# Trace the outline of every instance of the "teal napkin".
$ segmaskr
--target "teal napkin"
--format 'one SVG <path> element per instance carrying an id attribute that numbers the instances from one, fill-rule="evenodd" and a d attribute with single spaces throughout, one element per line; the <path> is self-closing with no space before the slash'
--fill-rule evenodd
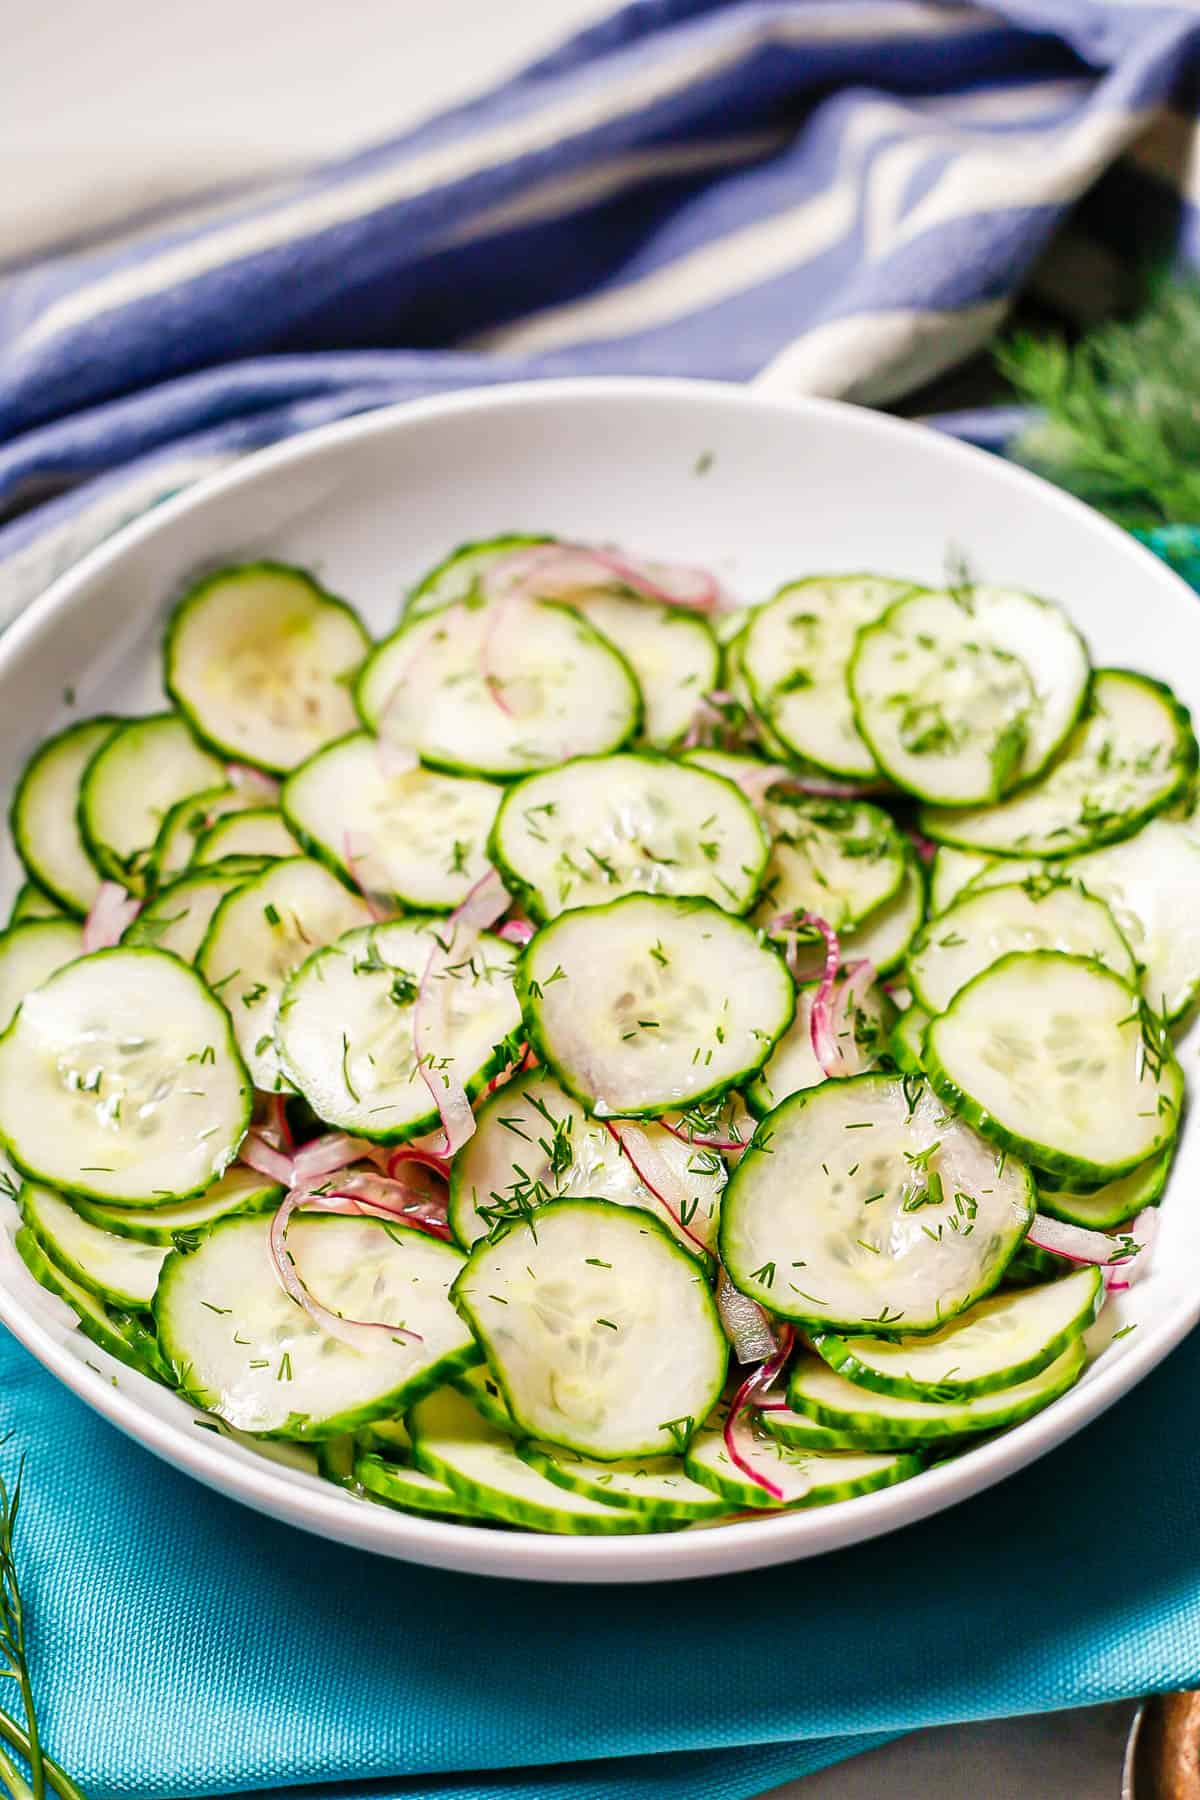
<path id="1" fill-rule="evenodd" d="M 313 1800 L 370 1793 L 379 1800 L 737 1800 L 915 1727 L 1105 1701 L 1150 1689 L 1200 1684 L 1200 1453 L 1194 1423 L 1200 1374 L 1198 1337 L 1103 1418 L 1039 1464 L 951 1511 L 868 1545 L 788 1567 L 662 1587 L 569 1588 L 513 1584 L 418 1569 L 327 1544 L 212 1495 L 122 1438 L 5 1337 L 0 1342 L 0 1430 L 13 1428 L 29 1459 L 21 1539 L 45 1732 L 51 1749 L 94 1799 L 183 1800 L 187 1796 L 314 1788 Z"/>

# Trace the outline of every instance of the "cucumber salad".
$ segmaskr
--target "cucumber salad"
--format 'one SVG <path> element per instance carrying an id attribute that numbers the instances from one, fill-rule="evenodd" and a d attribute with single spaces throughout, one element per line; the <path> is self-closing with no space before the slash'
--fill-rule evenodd
<path id="1" fill-rule="evenodd" d="M 889 573 L 811 575 L 750 606 L 734 605 L 706 571 L 519 532 L 456 549 L 409 593 L 394 631 L 373 643 L 352 607 L 302 569 L 260 561 L 211 572 L 174 604 L 164 638 L 163 711 L 74 721 L 33 751 L 11 802 L 12 835 L 27 877 L 0 943 L 0 1123 L 24 1268 L 111 1357 L 179 1392 L 201 1429 L 280 1441 L 359 1499 L 441 1519 L 562 1534 L 670 1531 L 847 1500 L 915 1476 L 1053 1403 L 1127 1325 L 1110 1299 L 1146 1273 L 1185 1098 L 1172 1038 L 1200 989 L 1200 821 L 1193 812 L 1197 749 L 1188 713 L 1164 684 L 1126 669 L 1092 667 L 1082 636 L 1053 601 L 955 576 L 937 591 Z"/>

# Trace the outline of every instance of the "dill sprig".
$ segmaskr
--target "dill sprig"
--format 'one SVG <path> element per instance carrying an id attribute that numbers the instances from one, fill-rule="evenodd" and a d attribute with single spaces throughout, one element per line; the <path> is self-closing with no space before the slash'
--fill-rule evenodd
<path id="1" fill-rule="evenodd" d="M 1130 322 L 1104 323 L 1070 346 L 1062 338 L 1017 334 L 997 350 L 997 363 L 1020 397 L 1039 408 L 1043 416 L 1009 448 L 1016 458 L 1087 501 L 1127 528 L 1145 530 L 1172 523 L 1197 524 L 1200 516 L 1200 281 L 1175 280 L 1158 284 L 1143 311 Z"/>
<path id="2" fill-rule="evenodd" d="M 30 1773 L 27 1782 L 11 1759 L 0 1750 L 0 1779 L 12 1800 L 44 1800 L 48 1787 L 63 1800 L 86 1800 L 80 1789 L 42 1750 L 28 1659 L 26 1615 L 15 1555 L 15 1538 L 22 1494 L 25 1461 L 22 1457 L 12 1488 L 0 1473 L 0 1677 L 13 1680 L 19 1692 L 26 1723 L 24 1729 L 5 1712 L 0 1711 L 0 1738 L 25 1759 Z"/>

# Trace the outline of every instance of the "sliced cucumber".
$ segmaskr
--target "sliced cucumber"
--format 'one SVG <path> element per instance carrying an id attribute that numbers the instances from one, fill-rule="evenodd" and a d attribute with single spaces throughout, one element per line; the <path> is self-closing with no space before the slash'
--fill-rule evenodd
<path id="1" fill-rule="evenodd" d="M 679 1420 L 706 1417 L 724 1383 L 729 1352 L 704 1271 L 649 1214 L 600 1200 L 549 1201 L 530 1222 L 515 1225 L 497 1243 L 483 1242 L 475 1247 L 454 1287 L 454 1299 L 479 1340 L 516 1424 L 535 1438 L 602 1460 L 669 1454 L 679 1446 Z"/>
<path id="2" fill-rule="evenodd" d="M 1010 952 L 1046 949 L 1094 958 L 1131 986 L 1137 985 L 1137 964 L 1106 905 L 1068 884 L 1059 884 L 1017 884 L 967 892 L 945 913 L 929 922 L 915 941 L 907 962 L 909 980 L 918 1001 L 932 1014 L 943 1012 L 967 981 Z"/>
<path id="3" fill-rule="evenodd" d="M 15 1246 L 30 1274 L 48 1291 L 66 1302 L 76 1314 L 81 1330 L 89 1340 L 132 1369 L 161 1380 L 167 1375 L 154 1337 L 136 1317 L 111 1311 L 91 1292 L 83 1287 L 49 1258 L 28 1226 L 22 1226 L 16 1233 Z"/>
<path id="4" fill-rule="evenodd" d="M 193 1233 L 230 1215 L 273 1210 L 283 1195 L 283 1189 L 242 1164 L 234 1164 L 221 1179 L 196 1198 L 150 1208 L 111 1207 L 79 1196 L 71 1196 L 71 1205 L 85 1220 L 107 1232 L 145 1244 L 172 1247 L 181 1233 Z"/>
<path id="5" fill-rule="evenodd" d="M 915 854 L 906 856 L 904 879 L 896 895 L 853 930 L 841 936 L 841 951 L 844 962 L 866 959 L 872 963 L 878 977 L 888 976 L 902 964 L 925 916 L 926 889 L 923 875 Z M 824 946 L 818 941 L 800 945 L 796 965 L 796 977 L 801 983 L 819 978 L 824 958 Z"/>
<path id="6" fill-rule="evenodd" d="M 161 1347 L 193 1402 L 250 1434 L 294 1438 L 327 1438 L 377 1418 L 388 1418 L 446 1379 L 452 1369 L 477 1359 L 477 1350 L 447 1296 L 463 1257 L 450 1246 L 419 1230 L 373 1219 L 328 1215 L 293 1215 L 287 1230 L 287 1252 L 310 1295 L 343 1317 L 346 1341 L 329 1333 L 285 1293 L 268 1252 L 269 1220 L 253 1215 L 227 1219 L 212 1227 L 193 1251 L 172 1251 L 164 1264 L 154 1305 Z"/>
<path id="7" fill-rule="evenodd" d="M 562 1534 L 612 1534 L 654 1529 L 655 1521 L 650 1516 L 623 1511 L 558 1487 L 517 1455 L 511 1438 L 487 1422 L 467 1398 L 453 1388 L 445 1388 L 416 1405 L 409 1417 L 417 1466 L 487 1517 L 543 1532 Z"/>
<path id="8" fill-rule="evenodd" d="M 773 1052 L 765 1068 L 746 1088 L 747 1105 L 758 1119 L 792 1094 L 818 1085 L 827 1078 L 812 1045 L 812 1009 L 818 991 L 817 984 L 808 984 L 797 991 L 795 1018 Z M 893 1010 L 886 994 L 877 986 L 871 986 L 859 1002 L 847 1007 L 845 1020 L 837 1034 L 838 1047 L 850 1056 L 852 1045 L 863 1072 L 877 1064 L 885 1044 Z"/>
<path id="9" fill-rule="evenodd" d="M 435 1517 L 477 1519 L 482 1516 L 478 1508 L 458 1495 L 444 1483 L 416 1468 L 399 1466 L 376 1455 L 370 1453 L 355 1457 L 352 1477 L 371 1498 L 405 1510 Z"/>
<path id="10" fill-rule="evenodd" d="M 907 1448 L 907 1440 L 891 1438 L 884 1432 L 842 1431 L 821 1424 L 815 1419 L 786 1407 L 776 1404 L 769 1408 L 756 1409 L 754 1418 L 758 1428 L 787 1445 L 823 1451 L 855 1450 L 875 1453 Z"/>
<path id="11" fill-rule="evenodd" d="M 402 1419 L 383 1419 L 369 1422 L 356 1431 L 353 1441 L 356 1449 L 364 1453 L 377 1455 L 389 1461 L 407 1466 L 412 1462 L 412 1439 Z M 449 1378 L 459 1384 L 473 1373 L 479 1373 L 477 1364 L 473 1369 L 455 1371 Z"/>
<path id="12" fill-rule="evenodd" d="M 31 920 L 0 933 L 0 1032 L 6 1028 L 26 995 L 59 969 L 83 954 L 82 930 L 77 920 L 60 917 L 56 919 Z"/>
<path id="13" fill-rule="evenodd" d="M 739 641 L 740 663 L 757 712 L 763 715 L 788 752 L 846 779 L 869 779 L 879 774 L 879 766 L 856 726 L 845 678 L 859 628 L 874 621 L 913 584 L 886 576 L 850 574 L 812 577 L 787 585 L 753 613 Z"/>
<path id="14" fill-rule="evenodd" d="M 728 1510 L 726 1503 L 688 1476 L 679 1457 L 646 1457 L 606 1463 L 579 1457 L 563 1450 L 550 1451 L 526 1441 L 515 1446 L 521 1459 L 558 1487 L 614 1508 L 645 1515 L 657 1521 L 685 1521 L 720 1516 Z"/>
<path id="15" fill-rule="evenodd" d="M 411 918 L 356 928 L 309 956 L 283 989 L 275 1028 L 276 1048 L 282 1071 L 325 1123 L 378 1142 L 399 1142 L 437 1129 L 440 1115 L 423 1073 L 414 1035 L 415 1008 L 427 964 L 444 941 L 445 920 Z M 471 1098 L 511 1059 L 507 1037 L 521 1026 L 521 1014 L 511 981 L 516 950 L 495 936 L 483 935 L 458 959 L 449 943 L 448 960 L 434 976 L 425 1004 L 437 1011 L 437 1072 L 449 1068 Z"/>
<path id="16" fill-rule="evenodd" d="M 222 754 L 277 773 L 291 769 L 323 745 L 355 728 L 350 682 L 370 647 L 366 631 L 348 604 L 325 591 L 308 572 L 284 564 L 261 562 L 225 568 L 207 577 L 182 597 L 172 615 L 164 643 L 165 686 L 200 738 Z"/>
<path id="17" fill-rule="evenodd" d="M 284 785 L 281 802 L 287 824 L 304 848 L 351 884 L 418 910 L 446 911 L 458 905 L 489 869 L 485 845 L 503 790 L 491 782 L 443 774 L 421 767 L 389 774 L 377 739 L 362 731 L 329 746 L 293 772 Z"/>
<path id="18" fill-rule="evenodd" d="M 1174 1021 L 1190 1008 L 1200 987 L 1200 911 L 1194 903 L 1200 882 L 1200 827 L 1195 819 L 1155 818 L 1129 839 L 1071 859 L 1065 866 L 1068 876 L 1106 903 L 1143 967 L 1142 986 L 1151 1005 Z"/>
<path id="19" fill-rule="evenodd" d="M 145 1310 L 152 1302 L 159 1274 L 168 1249 L 111 1233 L 82 1217 L 58 1192 L 40 1185 L 26 1182 L 20 1191 L 19 1206 L 24 1223 L 31 1229 L 47 1254 L 66 1274 L 110 1306 L 130 1310 Z"/>
<path id="20" fill-rule="evenodd" d="M 890 1435 L 916 1443 L 1011 1427 L 1032 1416 L 1074 1385 L 1086 1364 L 1087 1352 L 1081 1336 L 1074 1336 L 1056 1358 L 1033 1375 L 1011 1386 L 954 1400 L 932 1401 L 874 1392 L 846 1378 L 815 1356 L 804 1356 L 794 1365 L 789 1381 L 788 1398 L 792 1408 L 838 1430 L 886 1430 Z"/>
<path id="21" fill-rule="evenodd" d="M 1041 1372 L 1093 1323 L 1105 1298 L 1100 1268 L 1082 1268 L 1058 1281 L 1028 1289 L 1008 1290 L 989 1297 L 931 1336 L 888 1339 L 816 1333 L 811 1342 L 823 1361 L 856 1385 L 878 1393 L 931 1402 L 955 1401 L 1012 1387 Z"/>
<path id="22" fill-rule="evenodd" d="M 649 1141 L 654 1159 L 665 1162 L 682 1197 L 660 1196 L 639 1175 L 637 1149 L 630 1155 L 603 1122 L 590 1118 L 543 1067 L 513 1077 L 484 1102 L 478 1113 L 475 1133 L 457 1154 L 451 1171 L 449 1219 L 458 1242 L 468 1250 L 482 1238 L 530 1215 L 531 1208 L 553 1198 L 587 1196 L 645 1209 L 659 1219 L 686 1248 L 714 1247 L 726 1172 L 722 1157 L 712 1149 L 689 1142 L 652 1121 L 636 1129 Z"/>
<path id="23" fill-rule="evenodd" d="M 780 1498 L 744 1473 L 728 1454 L 723 1433 L 727 1403 L 723 1402 L 688 1446 L 684 1467 L 693 1480 L 720 1496 L 728 1506 L 753 1509 L 801 1508 L 832 1504 L 886 1487 L 920 1472 L 921 1463 L 917 1455 L 819 1449 L 787 1443 L 763 1430 L 755 1414 L 741 1413 L 731 1430 L 740 1457 L 779 1492 Z"/>
<path id="24" fill-rule="evenodd" d="M 1088 1191 L 1075 1191 L 1055 1186 L 1053 1176 L 1037 1174 L 1039 1211 L 1086 1228 L 1107 1230 L 1125 1223 L 1161 1198 L 1175 1150 L 1172 1144 L 1122 1178 Z"/>
<path id="25" fill-rule="evenodd" d="M 151 858 L 153 885 L 157 886 L 182 874 L 191 862 L 198 842 L 217 821 L 230 815 L 255 809 L 262 804 L 262 794 L 247 787 L 225 786 L 211 788 L 185 797 L 170 808 L 163 821 Z"/>
<path id="26" fill-rule="evenodd" d="M 626 754 L 576 760 L 513 785 L 496 813 L 488 853 L 534 917 L 546 920 L 572 908 L 599 904 L 632 892 L 708 898 L 732 913 L 744 912 L 751 905 L 763 875 L 770 846 L 754 809 L 734 784 L 704 771 L 652 755 Z"/>
<path id="27" fill-rule="evenodd" d="M 794 1016 L 794 989 L 782 958 L 747 925 L 707 901 L 629 895 L 604 907 L 580 908 L 560 915 L 532 939 L 518 968 L 517 989 L 531 1041 L 562 1083 L 598 1117 L 659 1115 L 719 1094 L 757 1074 Z"/>
<path id="28" fill-rule="evenodd" d="M 215 911 L 195 963 L 203 976 L 229 1008 L 236 1039 L 257 1088 L 277 1092 L 286 1082 L 274 1041 L 278 1004 L 288 980 L 314 948 L 331 943 L 348 930 L 371 923 L 370 908 L 314 860 L 298 858 L 277 862 L 226 895 Z"/>
<path id="29" fill-rule="evenodd" d="M 196 868 L 219 863 L 229 857 L 264 859 L 278 859 L 296 856 L 299 848 L 277 808 L 267 806 L 242 810 L 220 818 L 203 833 L 196 844 L 193 861 Z"/>
<path id="30" fill-rule="evenodd" d="M 629 665 L 593 627 L 567 607 L 547 602 L 513 599 L 500 607 L 476 608 L 461 602 L 403 627 L 374 649 L 359 678 L 355 695 L 364 722 L 385 740 L 416 750 L 422 761 L 451 771 L 510 777 L 576 756 L 616 750 L 639 730 L 642 701 Z"/>
<path id="31" fill-rule="evenodd" d="M 171 952 L 189 962 L 194 960 L 203 942 L 216 910 L 224 898 L 244 884 L 248 877 L 239 871 L 215 870 L 183 877 L 162 888 L 126 929 L 121 942 L 130 946 L 149 946 Z"/>
<path id="32" fill-rule="evenodd" d="M 34 883 L 69 912 L 83 915 L 90 909 L 99 885 L 99 875 L 81 836 L 77 814 L 80 783 L 91 758 L 123 721 L 109 715 L 79 721 L 44 741 L 34 753 L 20 777 L 11 802 L 10 822 L 16 850 Z"/>
<path id="33" fill-rule="evenodd" d="M 570 603 L 620 652 L 632 670 L 642 695 L 644 711 L 642 737 L 647 744 L 666 750 L 684 736 L 695 717 L 702 696 L 717 686 L 721 651 L 705 618 L 680 608 L 622 594 L 597 592 L 577 595 Z"/>
<path id="34" fill-rule="evenodd" d="M 224 766 L 197 743 L 185 721 L 176 714 L 167 713 L 126 721 L 109 734 L 87 764 L 79 784 L 78 823 L 88 855 L 102 876 L 140 893 L 146 890 L 155 844 L 168 812 L 178 801 L 224 780 Z"/>
<path id="35" fill-rule="evenodd" d="M 403 610 L 405 620 L 420 618 L 455 602 L 473 600 L 479 605 L 486 603 L 480 580 L 492 564 L 511 556 L 514 552 L 554 540 L 544 534 L 514 534 L 462 544 L 423 576 L 407 595 Z"/>
<path id="36" fill-rule="evenodd" d="M 228 1015 L 189 968 L 174 956 L 154 950 L 121 948 L 98 951 L 63 968 L 27 997 L 0 1043 L 0 1131 L 16 1164 L 32 1179 L 105 1201 L 151 1205 L 200 1193 L 226 1172 L 249 1122 L 252 1097 L 247 1073 L 233 1041 Z"/>
<path id="37" fill-rule="evenodd" d="M 930 870 L 929 891 L 930 912 L 935 915 L 946 910 L 977 877 L 993 866 L 990 858 L 974 852 L 961 851 L 949 846 L 940 846 L 937 850 Z M 1018 874 L 1006 879 L 1021 879 Z"/>
<path id="38" fill-rule="evenodd" d="M 813 1326 L 909 1333 L 936 1330 L 994 1288 L 1034 1216 L 1033 1178 L 1014 1158 L 1004 1159 L 943 1107 L 924 1081 L 879 1073 L 831 1081 L 793 1096 L 761 1122 L 725 1193 L 719 1241 L 724 1268 L 739 1289 L 777 1315 Z"/>
<path id="39" fill-rule="evenodd" d="M 478 1364 L 451 1375 L 451 1384 L 459 1389 L 472 1403 L 488 1422 L 511 1437 L 519 1436 L 519 1430 L 509 1411 L 498 1383 L 487 1366 Z"/>
<path id="40" fill-rule="evenodd" d="M 777 914 L 808 910 L 822 917 L 837 931 L 847 930 L 865 920 L 899 892 L 906 871 L 907 851 L 902 835 L 888 814 L 870 803 L 791 797 L 776 793 L 765 807 L 773 844 L 755 920 L 768 929 Z"/>
<path id="41" fill-rule="evenodd" d="M 71 916 L 66 910 L 53 900 L 32 882 L 26 880 L 17 892 L 9 918 L 9 927 L 32 920 L 59 919 Z"/>
<path id="42" fill-rule="evenodd" d="M 936 841 L 999 855 L 1059 858 L 1131 835 L 1148 819 L 1170 806 L 1183 793 L 1196 769 L 1197 749 L 1188 712 L 1165 685 L 1127 671 L 1110 669 L 1095 672 L 1088 707 L 1057 759 L 1042 777 L 998 805 L 982 809 L 923 808 L 920 828 Z"/>
<path id="43" fill-rule="evenodd" d="M 902 1013 L 893 1028 L 889 1042 L 890 1053 L 898 1068 L 904 1073 L 920 1075 L 923 1071 L 923 1038 L 931 1016 L 921 1005 L 913 1004 Z"/>
<path id="44" fill-rule="evenodd" d="M 1177 1133 L 1183 1086 L 1183 1075 L 1157 1020 L 1139 1013 L 1139 999 L 1130 987 L 1097 961 L 1046 950 L 1006 955 L 967 984 L 925 1033 L 925 1059 L 929 1078 L 942 1097 L 994 1143 L 1069 1181 L 1103 1183 L 1124 1175 L 1165 1146 Z"/>
<path id="45" fill-rule="evenodd" d="M 993 639 L 953 594 L 917 592 L 896 601 L 878 621 L 861 629 L 848 670 L 849 690 L 858 729 L 878 764 L 895 783 L 927 800 L 955 806 L 985 803 L 996 798 L 1019 778 L 1029 737 L 1029 722 L 1037 704 L 1034 685 L 1024 661 Z"/>

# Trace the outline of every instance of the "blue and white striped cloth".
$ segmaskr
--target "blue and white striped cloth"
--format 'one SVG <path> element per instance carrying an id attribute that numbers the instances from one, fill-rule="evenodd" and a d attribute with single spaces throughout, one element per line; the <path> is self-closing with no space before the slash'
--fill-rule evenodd
<path id="1" fill-rule="evenodd" d="M 0 624 L 10 618 L 56 573 L 129 516 L 244 451 L 346 413 L 462 385 L 567 373 L 643 372 L 748 379 L 879 403 L 899 399 L 985 342 L 1023 285 L 1096 307 L 1132 260 L 1167 248 L 1187 259 L 1200 255 L 1196 114 L 1200 101 L 1200 13 L 1181 5 L 1111 4 L 1103 0 L 999 0 L 990 8 L 900 0 L 637 0 L 492 92 L 376 148 L 232 200 L 145 223 L 0 275 L 0 509 L 68 488 L 0 529 Z"/>

